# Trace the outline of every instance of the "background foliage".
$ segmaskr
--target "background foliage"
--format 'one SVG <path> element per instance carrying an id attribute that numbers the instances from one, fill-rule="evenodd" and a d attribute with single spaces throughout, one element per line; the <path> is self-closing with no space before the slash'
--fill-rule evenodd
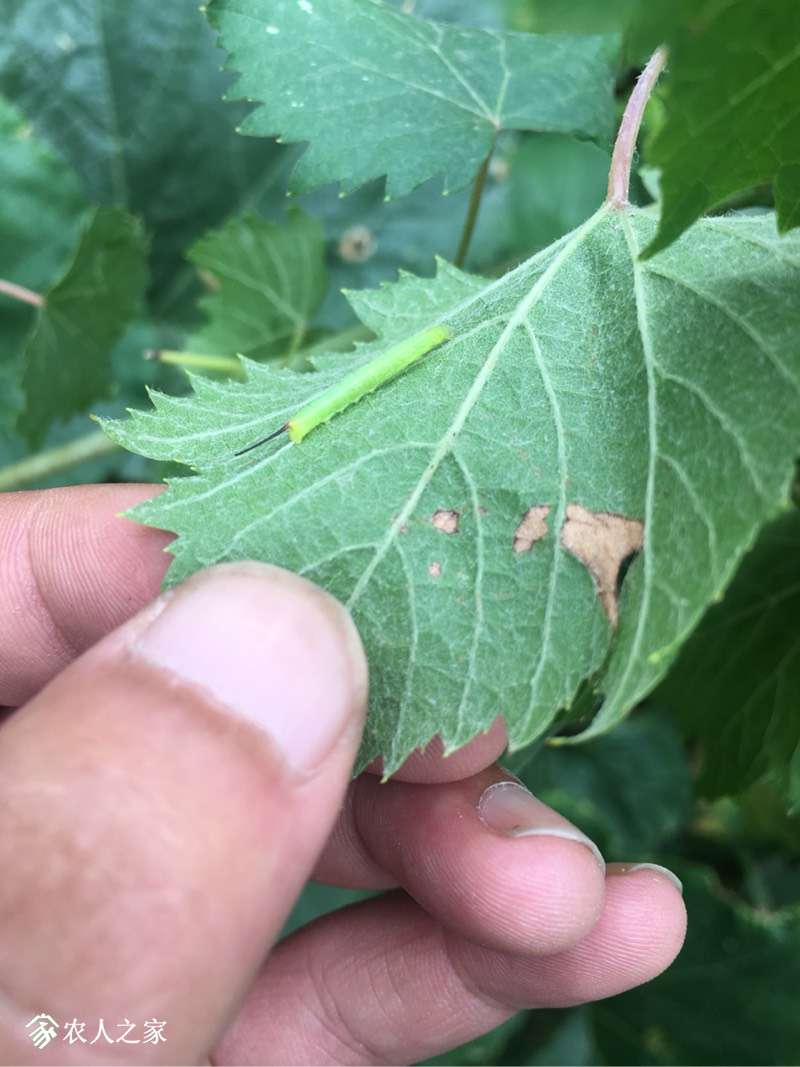
<path id="1" fill-rule="evenodd" d="M 343 349 L 368 336 L 340 290 L 374 287 L 404 269 L 430 279 L 436 256 L 455 257 L 469 198 L 468 183 L 481 164 L 488 131 L 460 125 L 445 148 L 423 157 L 398 145 L 396 165 L 374 168 L 386 117 L 376 109 L 367 146 L 351 172 L 336 166 L 348 140 L 295 120 L 291 103 L 276 104 L 276 85 L 265 84 L 261 108 L 221 97 L 242 93 L 194 2 L 8 0 L 0 16 L 0 276 L 48 296 L 47 311 L 0 299 L 0 486 L 6 488 L 97 480 L 160 479 L 175 466 L 122 452 L 90 427 L 84 410 L 107 415 L 146 406 L 145 386 L 181 396 L 186 378 L 167 362 L 142 358 L 148 348 L 285 360 L 301 369 L 317 351 Z M 800 831 L 794 811 L 800 800 L 800 638 L 798 608 L 800 530 L 796 509 L 766 527 L 721 602 L 713 606 L 657 691 L 614 732 L 579 746 L 543 746 L 518 754 L 513 764 L 535 791 L 595 837 L 609 860 L 648 859 L 673 866 L 685 880 L 690 922 L 688 945 L 671 971 L 644 988 L 590 1008 L 522 1014 L 489 1036 L 441 1060 L 454 1063 L 668 1064 L 800 1062 L 800 1028 L 795 1007 L 800 951 Z M 580 224 L 603 199 L 613 113 L 627 96 L 634 68 L 657 39 L 672 44 L 670 74 L 648 112 L 640 162 L 660 168 L 665 210 L 657 241 L 667 242 L 705 211 L 776 204 L 785 230 L 800 222 L 799 129 L 789 116 L 799 88 L 797 7 L 785 0 L 653 4 L 630 0 L 600 5 L 546 0 L 417 0 L 416 14 L 449 22 L 453 50 L 474 47 L 487 65 L 470 84 L 473 94 L 499 88 L 482 32 L 548 30 L 621 36 L 586 45 L 594 63 L 607 63 L 605 104 L 579 118 L 509 109 L 488 135 L 496 145 L 466 268 L 495 277 Z M 298 906 L 295 925 L 350 899 L 341 892 L 314 885 Z M 278 43 L 292 28 L 276 17 L 263 39 Z M 317 139 L 317 155 L 275 139 Z M 226 35 L 224 1 L 215 0 L 211 15 Z M 236 132 L 242 121 L 270 136 L 245 137 Z M 56 370 L 64 374 L 62 389 L 46 388 Z M 277 0 L 271 9 L 288 18 L 296 12 Z M 205 380 L 212 391 L 225 375 L 217 369 Z M 634 190 L 643 206 L 651 198 L 639 181 Z M 414 121 L 444 121 L 414 108 Z M 334 178 L 354 190 L 344 199 Z M 742 84 L 760 88 L 739 99 Z"/>

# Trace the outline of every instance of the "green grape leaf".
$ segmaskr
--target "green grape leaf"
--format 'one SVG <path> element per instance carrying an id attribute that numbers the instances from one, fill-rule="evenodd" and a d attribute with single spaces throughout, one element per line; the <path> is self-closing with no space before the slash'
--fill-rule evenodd
<path id="1" fill-rule="evenodd" d="M 649 255 L 666 246 L 705 212 L 745 189 L 772 182 L 780 231 L 800 226 L 800 119 L 796 106 L 800 68 L 800 5 L 787 0 L 735 0 L 727 3 L 705 0 L 617 0 L 599 5 L 593 0 L 528 0 L 532 13 L 531 26 L 595 32 L 613 27 L 626 30 L 640 49 L 665 42 L 669 50 L 669 65 L 662 91 L 664 119 L 647 148 L 647 163 L 660 168 L 663 206 L 659 231 L 647 250 Z"/>
<path id="2" fill-rule="evenodd" d="M 67 419 L 107 393 L 111 384 L 111 351 L 131 319 L 142 294 L 145 281 L 146 242 L 140 224 L 118 208 L 104 207 L 93 210 L 83 231 L 73 259 L 62 278 L 44 294 L 45 305 L 37 311 L 35 323 L 23 351 L 23 385 L 26 406 L 18 422 L 20 432 L 33 443 L 40 444 L 50 423 Z"/>
<path id="3" fill-rule="evenodd" d="M 338 180 L 346 193 L 385 173 L 388 196 L 403 196 L 430 177 L 444 174 L 446 192 L 464 187 L 475 175 L 500 130 L 541 130 L 601 139 L 609 137 L 613 119 L 612 93 L 617 45 L 615 37 L 542 37 L 457 27 L 405 15 L 376 0 L 210 0 L 207 13 L 240 76 L 231 93 L 261 103 L 242 123 L 241 132 L 311 143 L 293 171 L 292 188 L 297 192 Z"/>
<path id="4" fill-rule="evenodd" d="M 251 215 L 231 219 L 219 230 L 202 237 L 188 253 L 188 258 L 202 273 L 213 290 L 200 303 L 210 321 L 187 344 L 191 350 L 216 354 L 239 354 L 255 359 L 288 354 L 299 348 L 325 292 L 327 281 L 324 260 L 324 238 L 320 224 L 298 210 L 292 210 L 284 223 L 273 223 Z"/>
<path id="5" fill-rule="evenodd" d="M 648 149 L 648 161 L 662 170 L 661 185 L 664 206 L 658 233 L 649 250 L 650 254 L 669 243 L 701 214 L 742 189 L 768 182 L 773 184 L 779 231 L 800 225 L 800 123 L 796 107 L 800 61 L 800 6 L 781 0 L 743 0 L 726 6 L 707 1 L 700 9 L 684 0 L 684 21 L 670 38 L 671 68 L 664 101 L 665 118 Z"/>
<path id="6" fill-rule="evenodd" d="M 6 432 L 10 430 L 22 404 L 22 397 L 19 382 L 19 371 L 15 362 L 2 358 L 0 362 L 0 431 Z M 4 435 L 0 432 L 0 438 Z"/>
<path id="7" fill-rule="evenodd" d="M 693 638 L 687 643 L 659 692 L 664 701 L 672 705 L 685 724 L 689 734 L 705 742 L 701 785 L 710 796 L 739 793 L 768 770 L 776 777 L 791 807 L 800 808 L 800 718 L 798 714 L 800 687 L 800 636 L 797 625 L 800 614 L 800 511 L 792 510 L 767 528 L 743 564 L 722 603 L 712 606 Z"/>
<path id="8" fill-rule="evenodd" d="M 220 71 L 221 58 L 212 33 L 195 3 L 154 0 L 103 0 L 94 4 L 81 0 L 8 0 L 0 6 L 0 90 L 29 118 L 38 134 L 50 140 L 83 181 L 87 196 L 96 202 L 117 204 L 142 217 L 154 234 L 152 259 L 159 300 L 165 300 L 186 249 L 198 236 L 234 212 L 281 200 L 292 153 L 266 141 L 247 141 L 236 134 L 235 125 L 246 109 L 221 101 L 230 78 Z"/>
<path id="9" fill-rule="evenodd" d="M 3 211 L 0 217 L 0 277 L 37 292 L 44 290 L 62 270 L 73 245 L 82 214 L 88 209 L 78 182 L 49 147 L 32 136 L 30 127 L 18 111 L 0 98 L 0 187 L 3 191 Z M 35 311 L 31 306 L 0 296 L 2 315 L 0 319 L 0 429 L 10 430 L 22 404 L 19 353 L 34 320 Z"/>
<path id="10" fill-rule="evenodd" d="M 768 913 L 745 906 L 719 887 L 713 875 L 703 868 L 677 869 L 682 878 L 689 920 L 686 942 L 679 956 L 664 974 L 634 990 L 595 1005 L 591 1010 L 598 1053 L 594 1063 L 625 1065 L 658 1065 L 787 1064 L 797 1062 L 800 1045 L 800 1017 L 796 1009 L 796 992 L 800 978 L 800 912 L 796 907 Z"/>
<path id="11" fill-rule="evenodd" d="M 354 309 L 379 339 L 352 355 L 327 356 L 319 373 L 300 375 L 249 362 L 245 384 L 194 380 L 196 398 L 154 397 L 155 409 L 107 427 L 114 439 L 135 452 L 188 464 L 197 475 L 171 481 L 167 492 L 135 510 L 137 519 L 175 532 L 170 583 L 222 559 L 262 558 L 300 572 L 334 592 L 351 609 L 364 639 L 371 663 L 371 712 L 365 736 L 364 759 L 383 752 L 389 771 L 438 732 L 452 750 L 504 715 L 514 749 L 544 733 L 587 677 L 606 698 L 589 733 L 609 728 L 654 687 L 709 602 L 719 596 L 758 530 L 787 500 L 796 444 L 796 415 L 800 376 L 800 238 L 778 238 L 771 215 L 705 220 L 650 264 L 637 258 L 658 224 L 650 212 L 603 207 L 582 226 L 501 278 L 488 283 L 441 263 L 435 281 L 403 276 L 396 285 L 351 296 Z M 283 439 L 236 459 L 233 454 L 283 424 L 303 403 L 339 379 L 345 367 L 437 323 L 449 326 L 453 339 L 295 445 Z"/>
<path id="12" fill-rule="evenodd" d="M 0 184 L 3 190 L 3 211 L 0 217 L 0 275 L 36 291 L 46 288 L 65 265 L 76 239 L 82 216 L 89 209 L 77 178 L 49 146 L 33 136 L 30 125 L 18 110 L 0 98 Z"/>

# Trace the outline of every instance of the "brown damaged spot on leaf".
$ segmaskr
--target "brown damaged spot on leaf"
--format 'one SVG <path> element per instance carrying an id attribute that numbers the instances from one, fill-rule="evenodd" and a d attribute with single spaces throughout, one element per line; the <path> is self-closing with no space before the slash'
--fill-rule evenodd
<path id="1" fill-rule="evenodd" d="M 518 553 L 529 552 L 534 544 L 544 538 L 547 533 L 547 518 L 551 508 L 546 505 L 537 505 L 528 509 L 523 516 L 521 521 L 515 531 L 513 542 L 513 552 Z"/>
<path id="2" fill-rule="evenodd" d="M 438 561 L 432 561 L 428 566 L 428 573 L 434 578 L 439 578 L 442 572 L 441 563 Z"/>
<path id="3" fill-rule="evenodd" d="M 437 509 L 433 514 L 431 521 L 436 529 L 445 534 L 454 534 L 458 532 L 459 526 L 459 512 L 449 509 Z"/>
<path id="4" fill-rule="evenodd" d="M 620 569 L 624 561 L 642 547 L 644 527 L 641 521 L 606 512 L 594 512 L 578 504 L 570 504 L 566 510 L 566 519 L 562 527 L 560 540 L 564 548 L 585 565 L 592 575 L 603 608 L 612 626 L 617 628 L 619 615 L 618 594 L 618 582 Z"/>

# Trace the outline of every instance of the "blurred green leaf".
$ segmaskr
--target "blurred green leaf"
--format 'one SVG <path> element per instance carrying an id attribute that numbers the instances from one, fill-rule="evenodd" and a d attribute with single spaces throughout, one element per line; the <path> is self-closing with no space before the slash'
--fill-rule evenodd
<path id="1" fill-rule="evenodd" d="M 23 384 L 26 406 L 19 420 L 19 431 L 34 444 L 41 443 L 52 421 L 66 420 L 109 392 L 112 382 L 112 350 L 128 325 L 144 292 L 146 243 L 140 224 L 118 208 L 100 207 L 91 214 L 83 230 L 72 261 L 62 278 L 44 293 L 45 305 L 37 310 L 33 330 L 23 349 Z"/>
<path id="2" fill-rule="evenodd" d="M 709 795 L 737 794 L 768 770 L 779 782 L 789 805 L 800 806 L 800 527 L 800 511 L 793 509 L 766 528 L 745 560 L 723 601 L 710 609 L 692 639 L 687 643 L 656 697 L 675 709 L 690 736 L 703 741 L 704 753 L 701 787 Z"/>
<path id="3" fill-rule="evenodd" d="M 228 355 L 239 354 L 258 359 L 290 354 L 300 347 L 326 289 L 323 232 L 319 224 L 295 208 L 279 225 L 251 215 L 232 218 L 219 230 L 205 235 L 189 251 L 188 258 L 202 273 L 212 291 L 201 300 L 201 306 L 208 318 L 207 324 L 188 341 L 188 348 L 195 352 Z"/>
<path id="4" fill-rule="evenodd" d="M 141 216 L 154 232 L 153 273 L 159 289 L 167 290 L 181 267 L 182 252 L 195 238 L 228 215 L 283 195 L 285 175 L 294 154 L 267 141 L 244 140 L 235 133 L 235 124 L 246 109 L 221 102 L 230 79 L 220 71 L 222 57 L 205 20 L 193 0 L 58 0 L 7 0 L 0 9 L 0 89 L 29 118 L 38 134 L 47 137 L 83 180 L 86 193 L 93 200 L 118 204 Z"/>
<path id="5" fill-rule="evenodd" d="M 592 1010 L 602 1062 L 615 1065 L 730 1064 L 794 1064 L 800 1060 L 800 1013 L 796 1012 L 797 991 L 800 986 L 800 914 L 796 908 L 770 915 L 751 910 L 722 893 L 712 875 L 698 867 L 677 872 L 683 877 L 689 922 L 687 941 L 676 962 L 660 977 L 633 991 L 596 1005 Z"/>
<path id="6" fill-rule="evenodd" d="M 581 745 L 543 746 L 518 774 L 536 795 L 576 823 L 598 843 L 608 861 L 648 857 L 680 831 L 689 819 L 692 797 L 690 775 L 679 732 L 675 724 L 665 716 L 649 712 L 635 714 L 611 733 Z"/>
<path id="7" fill-rule="evenodd" d="M 800 815 L 788 813 L 785 797 L 772 779 L 765 777 L 756 782 L 736 798 L 735 806 L 737 814 L 736 835 L 751 845 L 779 849 L 796 857 L 800 857 Z"/>
<path id="8" fill-rule="evenodd" d="M 527 1013 L 528 1026 L 520 1039 L 512 1043 L 503 1062 L 509 1064 L 517 1064 L 521 1067 L 545 1067 L 556 1064 L 564 1064 L 570 1067 L 590 1067 L 598 1062 L 590 1009 L 584 1007 L 570 1010 L 533 1011 Z"/>
<path id="9" fill-rule="evenodd" d="M 48 287 L 63 269 L 76 237 L 80 221 L 88 206 L 80 190 L 79 183 L 48 146 L 33 137 L 30 126 L 16 109 L 0 98 L 0 187 L 2 191 L 2 211 L 0 215 L 0 278 L 39 292 Z M 20 351 L 34 320 L 35 312 L 33 307 L 0 294 L 0 429 L 9 430 L 21 407 L 23 400 L 20 384 Z"/>
<path id="10" fill-rule="evenodd" d="M 546 246 L 576 227 L 602 203 L 606 194 L 610 157 L 608 151 L 592 143 L 550 134 L 541 134 L 522 138 L 508 157 L 508 192 L 507 225 L 515 237 L 515 248 L 508 253 L 531 252 Z"/>
<path id="11" fill-rule="evenodd" d="M 37 291 L 45 290 L 63 268 L 72 249 L 82 218 L 89 208 L 77 178 L 49 146 L 35 137 L 30 125 L 18 110 L 0 98 L 0 185 L 3 195 L 0 217 L 0 276 Z M 3 315 L 4 328 L 7 308 L 4 304 Z"/>

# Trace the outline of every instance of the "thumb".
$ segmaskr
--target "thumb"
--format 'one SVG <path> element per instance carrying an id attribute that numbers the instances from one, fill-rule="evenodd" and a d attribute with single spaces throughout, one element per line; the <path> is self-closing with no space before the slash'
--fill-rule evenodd
<path id="1" fill-rule="evenodd" d="M 84 1062 L 91 1051 L 100 1061 L 181 1062 L 200 1060 L 226 1025 L 315 863 L 342 802 L 361 732 L 366 695 L 366 667 L 359 638 L 346 611 L 328 595 L 294 575 L 264 565 L 248 563 L 214 567 L 165 595 L 71 665 L 0 729 L 0 1032 L 0 1062 Z M 164 1020 L 168 1045 L 91 1043 L 101 1018 L 112 1039 L 125 1019 L 141 1027 L 149 1019 Z M 25 1025 L 38 1012 L 47 1012 L 60 1026 L 58 1038 L 40 1052 L 31 1044 Z M 73 1019 L 86 1022 L 83 1040 L 68 1044 L 65 1025 Z"/>

